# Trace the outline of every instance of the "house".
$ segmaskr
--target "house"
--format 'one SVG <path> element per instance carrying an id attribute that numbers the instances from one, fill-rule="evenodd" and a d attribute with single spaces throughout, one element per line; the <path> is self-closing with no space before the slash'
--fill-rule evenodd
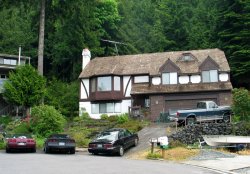
<path id="1" fill-rule="evenodd" d="M 22 65 L 28 63 L 30 63 L 30 57 L 13 55 L 5 54 L 0 54 L 0 115 L 8 115 L 14 111 L 15 111 L 16 107 L 6 103 L 4 99 L 3 98 L 3 87 L 4 81 L 8 80 L 8 75 L 10 71 L 15 69 L 17 65 Z"/>
<path id="2" fill-rule="evenodd" d="M 149 111 L 149 117 L 153 122 L 159 117 L 160 113 L 181 108 L 192 108 L 196 106 L 196 102 L 202 100 L 212 100 L 221 105 L 231 105 L 231 95 L 232 85 L 230 81 L 230 69 L 227 60 L 223 51 L 219 49 L 212 49 L 153 53 L 147 54 L 129 55 L 105 57 L 97 57 L 90 60 L 91 55 L 88 49 L 84 49 L 82 54 L 83 58 L 82 71 L 79 77 L 80 81 L 80 94 L 79 105 L 80 113 L 87 112 L 94 118 L 100 118 L 100 115 L 104 113 L 110 115 L 125 113 L 129 113 L 129 108 L 138 106 Z"/>

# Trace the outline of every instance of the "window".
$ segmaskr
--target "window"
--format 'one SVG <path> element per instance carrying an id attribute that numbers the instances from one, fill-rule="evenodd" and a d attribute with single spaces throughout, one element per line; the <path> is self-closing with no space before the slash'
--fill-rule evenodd
<path id="1" fill-rule="evenodd" d="M 120 77 L 118 76 L 114 76 L 114 91 L 120 91 L 121 89 Z"/>
<path id="2" fill-rule="evenodd" d="M 218 71 L 216 70 L 210 70 L 208 71 L 202 71 L 202 81 L 205 82 L 218 82 Z"/>
<path id="3" fill-rule="evenodd" d="M 135 76 L 134 79 L 134 83 L 145 83 L 149 82 L 149 76 Z"/>
<path id="4" fill-rule="evenodd" d="M 145 107 L 149 108 L 150 106 L 150 100 L 151 99 L 147 98 L 145 100 Z"/>
<path id="5" fill-rule="evenodd" d="M 99 112 L 99 104 L 91 104 L 91 110 L 92 114 L 98 114 Z"/>
<path id="6" fill-rule="evenodd" d="M 121 103 L 117 103 L 119 102 L 115 103 L 101 103 L 91 104 L 91 113 L 93 114 L 108 113 L 120 113 L 121 111 Z"/>
<path id="7" fill-rule="evenodd" d="M 96 78 L 92 78 L 94 79 L 91 79 L 91 91 L 94 92 L 96 91 Z"/>
<path id="8" fill-rule="evenodd" d="M 111 91 L 112 87 L 111 89 L 112 86 L 111 81 L 111 76 L 106 76 L 108 77 L 98 77 L 97 81 L 98 85 L 97 83 L 98 87 L 98 91 Z"/>
<path id="9" fill-rule="evenodd" d="M 171 72 L 173 73 L 162 73 L 162 84 L 177 84 L 177 73 L 175 72 Z"/>

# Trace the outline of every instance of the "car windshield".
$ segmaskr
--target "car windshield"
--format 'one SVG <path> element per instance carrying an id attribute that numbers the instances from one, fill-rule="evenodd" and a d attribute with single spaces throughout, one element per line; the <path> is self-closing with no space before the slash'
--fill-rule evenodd
<path id="1" fill-rule="evenodd" d="M 118 131 L 114 131 L 112 132 L 104 132 L 97 136 L 97 140 L 104 139 L 111 141 L 114 141 L 118 139 Z"/>
<path id="2" fill-rule="evenodd" d="M 11 134 L 13 135 L 8 135 L 7 138 L 19 138 L 23 139 L 28 138 L 32 138 L 31 135 L 23 134 Z"/>
<path id="3" fill-rule="evenodd" d="M 65 134 L 53 134 L 55 135 L 51 135 L 50 138 L 57 138 L 62 139 L 69 138 L 69 135 Z"/>

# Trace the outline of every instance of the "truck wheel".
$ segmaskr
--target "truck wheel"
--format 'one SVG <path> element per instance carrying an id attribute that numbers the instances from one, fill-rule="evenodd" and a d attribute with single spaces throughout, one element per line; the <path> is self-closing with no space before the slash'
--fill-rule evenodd
<path id="1" fill-rule="evenodd" d="M 230 116 L 232 116 L 228 113 L 226 114 L 224 114 L 223 117 L 223 122 L 226 123 L 230 123 Z"/>
<path id="2" fill-rule="evenodd" d="M 195 123 L 196 121 L 197 120 L 193 117 L 190 117 L 186 118 L 186 125 L 191 125 Z"/>

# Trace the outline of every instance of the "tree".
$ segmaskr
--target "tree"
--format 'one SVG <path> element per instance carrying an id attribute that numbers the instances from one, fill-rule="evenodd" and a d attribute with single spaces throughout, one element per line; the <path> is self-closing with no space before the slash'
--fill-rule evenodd
<path id="1" fill-rule="evenodd" d="M 26 110 L 26 116 L 28 117 L 30 114 L 30 107 L 31 107 L 39 103 L 44 96 L 46 91 L 46 82 L 45 78 L 40 75 L 39 74 L 37 70 L 35 69 L 30 65 L 24 65 L 22 66 L 18 66 L 16 70 L 11 72 L 10 71 L 9 78 L 4 84 L 4 91 L 3 95 L 5 100 L 9 103 L 13 104 L 17 106 L 22 106 L 27 109 Z"/>
<path id="2" fill-rule="evenodd" d="M 45 26 L 45 0 L 41 0 L 40 13 L 40 18 L 39 22 L 40 20 L 39 36 L 38 53 L 38 71 L 42 76 L 43 74 L 43 64 L 44 48 L 44 42 Z"/>
<path id="3" fill-rule="evenodd" d="M 223 48 L 226 52 L 227 57 L 229 58 L 229 62 L 231 69 L 233 77 L 233 83 L 235 80 L 239 87 L 239 84 L 249 88 L 250 80 L 249 81 L 250 65 L 250 29 L 249 31 L 250 25 L 250 0 L 243 1 L 245 0 L 224 0 L 220 6 L 221 8 L 220 18 L 219 33 L 220 38 L 223 43 Z"/>

